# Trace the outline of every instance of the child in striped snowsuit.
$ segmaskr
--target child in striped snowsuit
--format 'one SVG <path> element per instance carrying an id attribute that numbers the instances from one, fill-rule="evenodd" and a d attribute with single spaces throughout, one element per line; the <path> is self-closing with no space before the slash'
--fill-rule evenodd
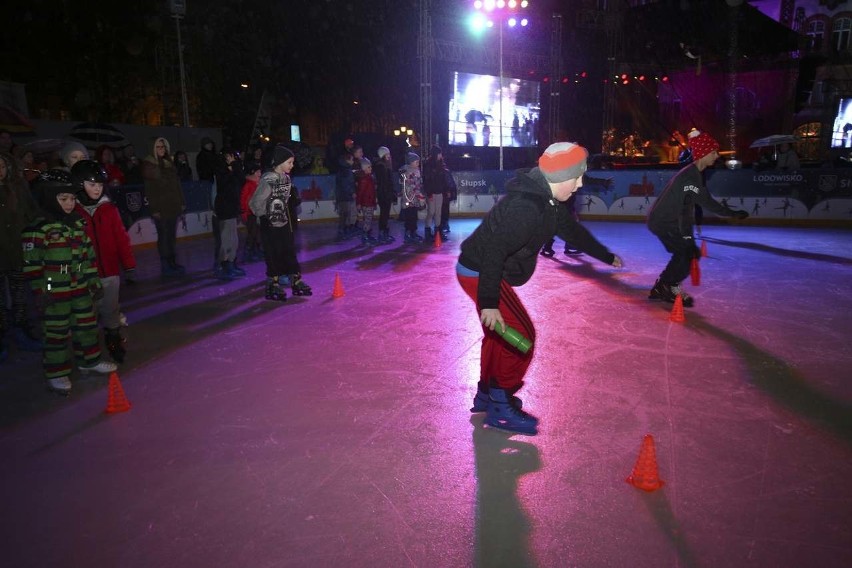
<path id="1" fill-rule="evenodd" d="M 71 389 L 72 361 L 67 348 L 68 338 L 72 339 L 73 353 L 81 372 L 109 373 L 116 370 L 116 364 L 101 360 L 97 321 L 94 311 L 94 300 L 103 294 L 91 242 L 85 232 L 82 219 L 74 211 L 76 204 L 76 187 L 69 172 L 56 169 L 41 174 L 34 184 L 42 215 L 22 233 L 24 264 L 23 273 L 28 279 L 43 317 L 44 342 L 43 363 L 49 389 L 67 395 Z"/>

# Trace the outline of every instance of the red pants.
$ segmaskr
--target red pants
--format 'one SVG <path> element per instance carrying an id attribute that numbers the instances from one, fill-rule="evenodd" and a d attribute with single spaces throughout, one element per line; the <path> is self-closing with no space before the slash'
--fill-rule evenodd
<path id="1" fill-rule="evenodd" d="M 481 366 L 480 386 L 495 386 L 513 393 L 523 386 L 523 378 L 530 364 L 535 346 L 535 330 L 527 312 L 514 290 L 506 281 L 502 281 L 498 308 L 507 326 L 513 327 L 519 331 L 533 343 L 533 347 L 525 354 L 512 347 L 495 332 L 483 326 L 484 336 L 481 349 Z M 476 305 L 477 316 L 482 312 L 476 300 L 479 278 L 457 275 L 460 285 Z"/>

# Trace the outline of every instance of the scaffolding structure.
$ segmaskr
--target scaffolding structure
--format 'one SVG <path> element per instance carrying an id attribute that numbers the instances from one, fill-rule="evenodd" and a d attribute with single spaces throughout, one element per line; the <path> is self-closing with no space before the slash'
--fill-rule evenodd
<path id="1" fill-rule="evenodd" d="M 428 148 L 435 142 L 432 138 L 432 111 L 431 66 L 433 46 L 431 27 L 430 5 L 429 0 L 420 0 L 418 47 L 418 56 L 420 67 L 420 127 L 419 138 L 421 142 L 421 148 Z"/>
<path id="2" fill-rule="evenodd" d="M 563 74 L 562 41 L 562 25 L 563 23 L 561 15 L 554 13 L 552 17 L 551 46 L 550 62 L 551 64 L 550 101 L 548 119 L 548 127 L 547 131 L 550 143 L 556 142 L 559 130 L 561 101 L 560 100 L 560 79 Z"/>
<path id="3" fill-rule="evenodd" d="M 607 2 L 605 9 L 605 14 L 603 20 L 605 30 L 607 46 L 607 77 L 604 84 L 603 111 L 603 121 L 602 130 L 604 136 L 614 128 L 616 104 L 616 85 L 615 78 L 619 70 L 619 61 L 622 57 L 623 41 L 623 28 L 622 23 L 623 11 L 621 2 Z"/>

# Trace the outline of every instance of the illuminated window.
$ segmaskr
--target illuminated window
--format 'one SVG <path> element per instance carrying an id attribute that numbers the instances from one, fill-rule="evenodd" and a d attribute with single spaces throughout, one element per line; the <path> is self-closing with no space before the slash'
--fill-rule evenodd
<path id="1" fill-rule="evenodd" d="M 849 48 L 850 40 L 850 33 L 852 33 L 852 19 L 848 18 L 839 18 L 834 22 L 832 34 L 832 45 L 838 52 L 847 50 Z"/>
<path id="2" fill-rule="evenodd" d="M 806 35 L 809 37 L 809 47 L 811 51 L 818 52 L 822 50 L 825 30 L 825 23 L 820 20 L 815 20 L 808 23 Z"/>

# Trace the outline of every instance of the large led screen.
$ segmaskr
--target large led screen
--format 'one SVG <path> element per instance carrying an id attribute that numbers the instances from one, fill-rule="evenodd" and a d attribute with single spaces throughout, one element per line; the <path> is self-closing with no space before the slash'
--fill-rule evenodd
<path id="1" fill-rule="evenodd" d="M 831 143 L 831 148 L 852 148 L 852 98 L 846 98 L 839 101 L 838 108 L 833 124 Z"/>
<path id="2" fill-rule="evenodd" d="M 449 144 L 461 146 L 499 147 L 502 132 L 502 147 L 529 147 L 538 145 L 540 121 L 540 90 L 538 82 L 506 77 L 501 80 L 496 76 L 454 72 L 452 97 L 449 103 Z"/>

